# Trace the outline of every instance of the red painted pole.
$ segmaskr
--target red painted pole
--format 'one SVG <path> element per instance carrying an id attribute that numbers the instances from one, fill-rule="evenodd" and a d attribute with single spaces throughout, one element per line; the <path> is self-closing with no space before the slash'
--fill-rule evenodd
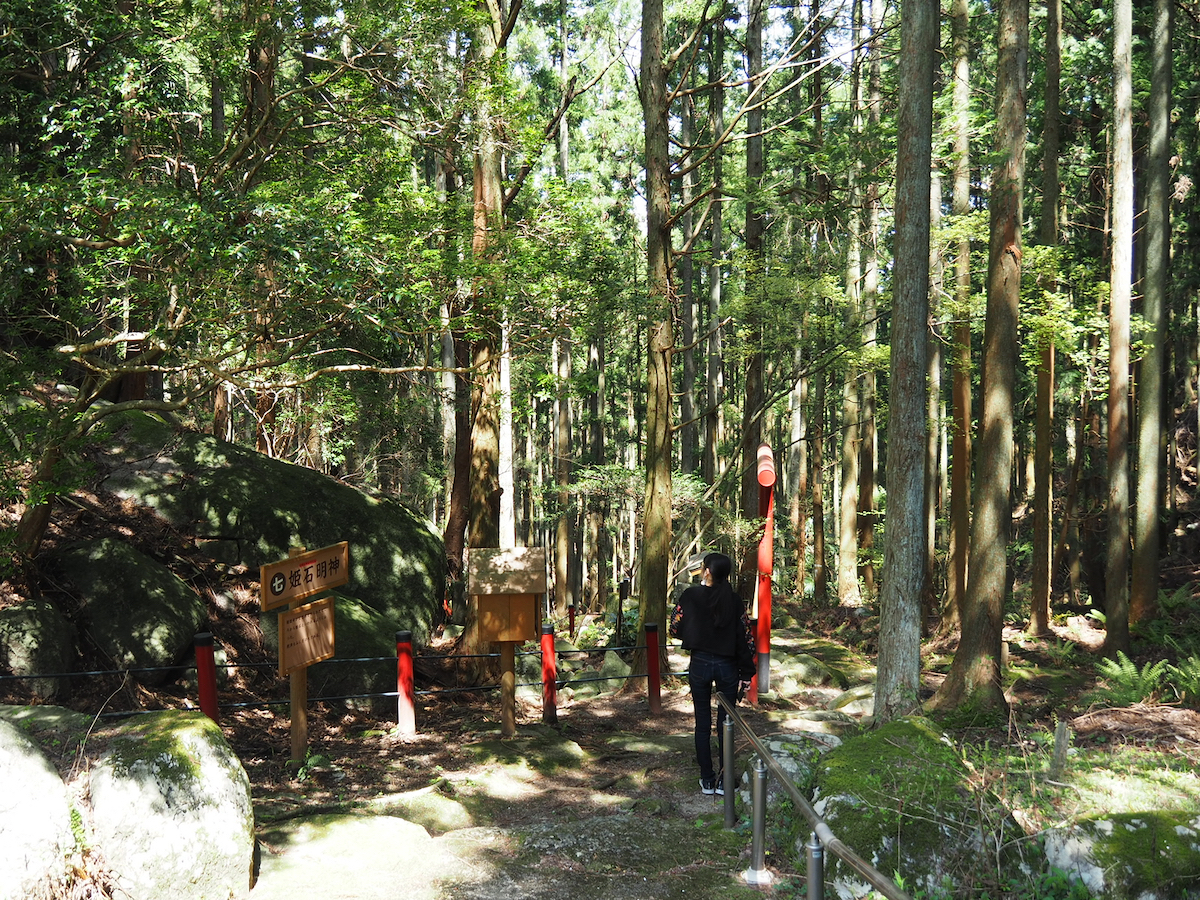
<path id="1" fill-rule="evenodd" d="M 411 631 L 396 631 L 396 638 L 398 665 L 397 672 L 398 715 L 398 732 L 403 735 L 412 735 L 416 734 L 414 695 L 414 684 Z"/>
<path id="2" fill-rule="evenodd" d="M 199 702 L 201 710 L 211 719 L 219 724 L 219 717 L 215 668 L 214 640 L 211 633 L 200 633 L 195 635 L 194 642 L 197 671 Z"/>
<path id="3" fill-rule="evenodd" d="M 543 722 L 547 724 L 557 724 L 556 682 L 557 676 L 556 650 L 553 627 L 551 623 L 543 623 L 541 630 L 542 673 L 543 687 Z"/>
<path id="4" fill-rule="evenodd" d="M 661 711 L 661 687 L 658 628 L 657 624 L 647 622 L 645 626 L 647 653 L 649 707 L 651 714 L 658 715 Z"/>
<path id="5" fill-rule="evenodd" d="M 760 515 L 765 519 L 764 532 L 758 548 L 758 602 L 756 640 L 756 650 L 758 655 L 757 690 L 766 691 L 770 689 L 770 656 L 774 523 L 774 487 L 776 483 L 776 474 L 772 451 L 767 444 L 761 444 L 758 451 L 757 479 L 760 486 Z"/>

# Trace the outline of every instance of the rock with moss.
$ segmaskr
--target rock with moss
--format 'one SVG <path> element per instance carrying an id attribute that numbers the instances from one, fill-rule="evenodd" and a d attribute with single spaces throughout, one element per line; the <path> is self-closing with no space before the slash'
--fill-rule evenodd
<path id="1" fill-rule="evenodd" d="M 1076 822 L 1067 827 L 1052 829 L 1045 838 L 1046 859 L 1049 864 L 1085 886 L 1092 895 L 1110 900 L 1196 900 L 1200 895 L 1200 817 L 1178 811 L 1162 811 L 1103 815 Z"/>
<path id="2" fill-rule="evenodd" d="M 107 751 L 92 766 L 87 785 L 90 804 L 89 839 L 101 853 L 123 896 L 136 900 L 221 900 L 244 895 L 251 883 L 254 843 L 254 820 L 249 779 L 218 726 L 202 714 L 168 711 L 149 714 L 129 723 L 109 739 Z"/>
<path id="3" fill-rule="evenodd" d="M 33 696 L 41 700 L 52 700 L 66 685 L 66 679 L 46 676 L 69 672 L 75 667 L 77 652 L 77 636 L 75 628 L 55 606 L 45 599 L 31 598 L 23 602 L 0 610 L 0 665 L 16 676 L 29 676 L 25 684 Z"/>
<path id="4" fill-rule="evenodd" d="M 111 660 L 114 668 L 133 669 L 134 677 L 146 684 L 163 684 L 172 673 L 169 668 L 178 664 L 191 651 L 196 633 L 204 628 L 209 617 L 201 596 L 163 564 L 143 554 L 129 544 L 109 538 L 73 545 L 52 556 L 52 564 L 79 602 L 81 627 L 106 659 Z"/>
<path id="5" fill-rule="evenodd" d="M 997 800 L 973 787 L 971 774 L 952 742 L 929 720 L 912 716 L 848 738 L 821 758 L 813 807 L 826 820 L 837 837 L 887 876 L 898 875 L 913 890 L 936 895 L 948 885 L 964 890 L 988 890 L 988 881 L 1007 871 L 1019 871 L 1022 861 L 1013 856 L 1022 830 Z M 868 892 L 868 883 L 844 862 L 829 853 L 825 872 L 838 898 L 860 897 Z"/>
<path id="6" fill-rule="evenodd" d="M 0 900 L 31 900 L 61 896 L 60 890 L 68 876 L 70 859 L 75 850 L 72 822 L 72 808 L 64 785 L 55 769 L 21 727 L 6 719 L 0 719 L 0 817 Z"/>
<path id="7" fill-rule="evenodd" d="M 99 463 L 104 473 L 102 486 L 123 498 L 154 509 L 177 529 L 190 534 L 221 563 L 245 565 L 252 570 L 285 558 L 294 546 L 315 549 L 344 541 L 350 544 L 350 582 L 343 590 L 384 615 L 393 629 L 411 630 L 416 643 L 423 644 L 441 617 L 446 585 L 446 564 L 443 543 L 431 523 L 394 499 L 366 494 L 314 470 L 284 462 L 200 433 L 177 433 L 150 414 L 133 412 L 112 417 L 114 427 Z"/>

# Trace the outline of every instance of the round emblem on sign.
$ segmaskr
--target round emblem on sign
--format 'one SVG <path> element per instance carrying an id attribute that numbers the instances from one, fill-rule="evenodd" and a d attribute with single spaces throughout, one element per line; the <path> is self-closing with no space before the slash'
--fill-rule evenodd
<path id="1" fill-rule="evenodd" d="M 286 585 L 286 577 L 281 573 L 277 573 L 272 577 L 270 586 L 273 594 L 278 595 L 284 592 Z"/>

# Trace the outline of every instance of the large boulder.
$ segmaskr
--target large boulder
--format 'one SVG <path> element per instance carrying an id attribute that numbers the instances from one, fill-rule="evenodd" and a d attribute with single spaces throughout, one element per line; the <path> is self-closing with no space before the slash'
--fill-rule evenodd
<path id="1" fill-rule="evenodd" d="M 146 684 L 162 684 L 172 675 L 170 667 L 177 665 L 191 649 L 196 632 L 204 630 L 208 610 L 199 594 L 163 565 L 121 541 L 107 538 L 74 545 L 53 556 L 53 564 L 78 599 L 82 626 L 102 655 L 118 668 L 135 669 L 134 676 Z"/>
<path id="2" fill-rule="evenodd" d="M 91 808 L 90 839 L 102 855 L 122 892 L 132 900 L 225 900 L 249 890 L 254 854 L 254 818 L 248 777 L 217 726 L 201 713 L 166 711 L 140 717 L 115 736 L 89 773 L 88 792 Z"/>
<path id="3" fill-rule="evenodd" d="M 412 631 L 415 641 L 422 644 L 442 614 L 446 566 L 443 543 L 431 523 L 394 499 L 369 495 L 316 472 L 198 433 L 177 433 L 152 415 L 137 412 L 113 416 L 115 429 L 100 463 L 105 475 L 101 486 L 121 497 L 153 508 L 179 531 L 196 535 L 198 544 L 220 562 L 257 568 L 285 558 L 297 545 L 315 549 L 347 541 L 350 547 L 350 582 L 341 590 L 384 615 L 395 628 Z"/>
<path id="4" fill-rule="evenodd" d="M 836 835 L 886 876 L 900 875 L 912 890 L 936 894 L 947 885 L 965 889 L 973 885 L 984 891 L 989 885 L 976 883 L 996 866 L 980 866 L 980 860 L 1000 861 L 1002 871 L 1029 871 L 1039 864 L 1008 857 L 1020 845 L 1021 829 L 996 799 L 973 788 L 971 775 L 953 743 L 928 720 L 912 716 L 848 738 L 820 757 L 813 805 Z M 837 898 L 861 897 L 870 889 L 865 879 L 839 859 L 827 853 L 826 876 Z"/>
<path id="5" fill-rule="evenodd" d="M 62 687 L 64 679 L 44 676 L 70 672 L 76 667 L 77 639 L 75 628 L 52 603 L 40 598 L 31 598 L 19 604 L 0 609 L 0 667 L 6 668 L 15 676 L 28 676 L 24 683 L 34 697 L 43 700 L 53 699 Z"/>
<path id="6" fill-rule="evenodd" d="M 1097 816 L 1050 830 L 1045 837 L 1046 863 L 1086 886 L 1093 896 L 1124 900 L 1190 900 L 1200 895 L 1200 817 L 1176 811 L 1154 811 Z"/>
<path id="7" fill-rule="evenodd" d="M 110 724 L 97 722 L 94 717 L 47 705 L 30 707 L 0 706 L 0 900 L 43 900 L 72 896 L 111 896 L 137 900 L 221 900 L 248 895 L 254 858 L 254 820 L 248 776 L 218 727 L 199 712 L 161 711 Z"/>
<path id="8" fill-rule="evenodd" d="M 0 848 L 0 900 L 27 900 L 56 896 L 67 875 L 69 859 L 74 851 L 71 808 L 66 789 L 55 769 L 17 725 L 0 718 Z"/>

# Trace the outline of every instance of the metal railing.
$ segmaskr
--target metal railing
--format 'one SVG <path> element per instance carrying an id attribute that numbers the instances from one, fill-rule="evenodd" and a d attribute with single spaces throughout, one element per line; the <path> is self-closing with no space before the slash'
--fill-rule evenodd
<path id="1" fill-rule="evenodd" d="M 824 900 L 824 851 L 827 850 L 864 878 L 871 887 L 890 900 L 910 900 L 909 896 L 887 877 L 834 835 L 829 826 L 816 812 L 763 742 L 752 730 L 724 694 L 717 693 L 718 706 L 725 711 L 723 741 L 724 810 L 726 828 L 733 828 L 737 821 L 734 799 L 734 745 L 735 727 L 743 733 L 757 754 L 754 775 L 751 782 L 752 848 L 752 867 L 744 874 L 748 883 L 761 884 L 770 882 L 770 874 L 765 866 L 766 785 L 768 772 L 808 821 L 812 829 L 807 847 L 807 900 Z"/>

